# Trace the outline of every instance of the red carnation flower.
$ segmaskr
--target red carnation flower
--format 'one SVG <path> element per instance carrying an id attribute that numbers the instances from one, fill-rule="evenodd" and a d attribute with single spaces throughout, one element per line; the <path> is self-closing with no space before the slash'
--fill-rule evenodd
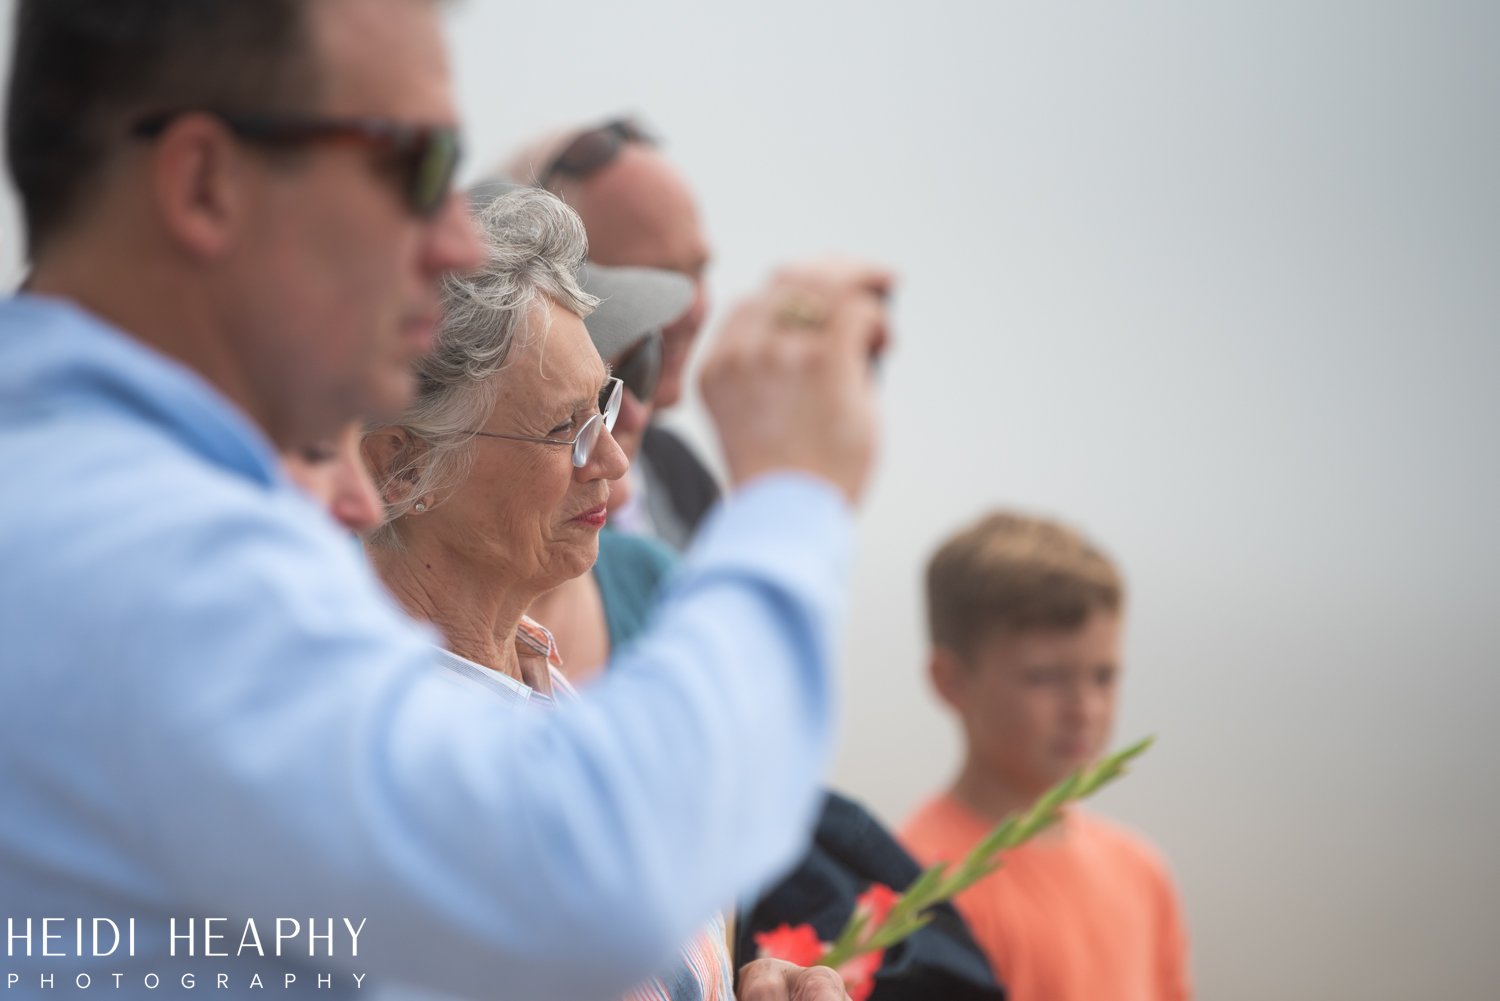
<path id="1" fill-rule="evenodd" d="M 877 950 L 854 957 L 839 967 L 837 971 L 843 981 L 852 1001 L 865 1001 L 872 991 L 875 984 L 875 975 L 881 965 L 884 950 Z"/>
<path id="2" fill-rule="evenodd" d="M 900 895 L 889 887 L 879 883 L 872 883 L 867 890 L 856 898 L 855 914 L 866 913 L 870 916 L 866 927 L 870 929 L 878 928 L 885 920 L 888 914 Z"/>
<path id="3" fill-rule="evenodd" d="M 805 968 L 816 965 L 827 947 L 820 941 L 816 932 L 810 925 L 804 924 L 793 926 L 783 924 L 767 932 L 757 933 L 754 937 L 761 958 L 771 958 L 783 960 Z"/>

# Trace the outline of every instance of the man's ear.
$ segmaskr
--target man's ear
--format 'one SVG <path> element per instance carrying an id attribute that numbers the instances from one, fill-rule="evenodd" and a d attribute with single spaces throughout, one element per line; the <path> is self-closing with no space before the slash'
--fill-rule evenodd
<path id="1" fill-rule="evenodd" d="M 968 674 L 967 666 L 957 652 L 945 646 L 934 646 L 930 654 L 928 669 L 929 677 L 935 691 L 946 704 L 959 711 L 964 703 L 963 692 Z"/>
<path id="2" fill-rule="evenodd" d="M 215 258 L 227 251 L 248 215 L 249 163 L 225 125 L 208 115 L 193 113 L 174 118 L 154 141 L 150 164 L 153 196 L 164 228 L 177 245 L 192 257 Z"/>
<path id="3" fill-rule="evenodd" d="M 398 426 L 386 426 L 365 434 L 360 445 L 360 453 L 382 498 L 387 504 L 398 505 L 413 500 L 412 493 L 422 473 L 425 460 L 425 449 L 406 429 Z"/>

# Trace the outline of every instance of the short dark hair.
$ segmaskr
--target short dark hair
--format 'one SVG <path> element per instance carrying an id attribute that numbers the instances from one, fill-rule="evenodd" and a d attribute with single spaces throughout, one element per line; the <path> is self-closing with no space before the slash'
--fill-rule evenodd
<path id="1" fill-rule="evenodd" d="M 18 0 L 14 33 L 15 45 L 7 107 L 7 159 L 25 214 L 31 256 L 70 221 L 136 119 L 148 113 L 182 109 L 233 111 L 282 111 L 303 109 L 318 97 L 321 76 L 308 25 L 311 0 Z"/>
<path id="2" fill-rule="evenodd" d="M 991 631 L 1073 630 L 1083 625 L 1095 612 L 1119 612 L 1124 599 L 1124 584 L 1113 562 L 1077 531 L 1051 520 L 1002 511 L 990 513 L 943 543 L 927 567 L 926 586 L 931 642 L 968 656 Z"/>

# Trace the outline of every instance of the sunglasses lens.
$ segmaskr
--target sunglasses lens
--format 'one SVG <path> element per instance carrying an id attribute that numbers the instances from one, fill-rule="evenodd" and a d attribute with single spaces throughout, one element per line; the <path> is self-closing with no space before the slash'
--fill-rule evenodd
<path id="1" fill-rule="evenodd" d="M 649 402 L 652 398 L 659 380 L 661 367 L 661 337 L 659 333 L 653 333 L 644 340 L 615 367 L 615 374 L 639 402 Z"/>
<path id="2" fill-rule="evenodd" d="M 556 175 L 584 177 L 600 169 L 612 161 L 627 142 L 655 145 L 655 139 L 631 120 L 617 120 L 581 133 L 566 146 L 539 176 L 538 183 L 544 186 Z"/>
<path id="3" fill-rule="evenodd" d="M 588 131 L 576 138 L 558 157 L 553 168 L 554 172 L 576 176 L 590 173 L 612 160 L 620 148 L 622 137 L 615 131 L 607 127 Z"/>
<path id="4" fill-rule="evenodd" d="M 431 214 L 441 207 L 448 195 L 459 158 L 460 149 L 456 134 L 448 130 L 436 130 L 429 133 L 416 154 L 409 195 L 414 209 L 423 214 Z"/>
<path id="5" fill-rule="evenodd" d="M 623 119 L 610 123 L 608 127 L 617 133 L 624 141 L 654 146 L 658 143 L 654 137 L 633 120 Z"/>

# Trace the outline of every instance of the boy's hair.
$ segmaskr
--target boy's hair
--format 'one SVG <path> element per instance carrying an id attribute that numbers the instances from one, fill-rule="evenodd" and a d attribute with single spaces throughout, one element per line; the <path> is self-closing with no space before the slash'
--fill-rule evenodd
<path id="1" fill-rule="evenodd" d="M 1124 601 L 1124 584 L 1113 562 L 1081 534 L 1055 521 L 1006 512 L 992 512 L 943 543 L 928 564 L 925 582 L 931 643 L 968 655 L 986 634 L 997 630 L 1078 629 L 1095 611 L 1118 612 Z"/>

